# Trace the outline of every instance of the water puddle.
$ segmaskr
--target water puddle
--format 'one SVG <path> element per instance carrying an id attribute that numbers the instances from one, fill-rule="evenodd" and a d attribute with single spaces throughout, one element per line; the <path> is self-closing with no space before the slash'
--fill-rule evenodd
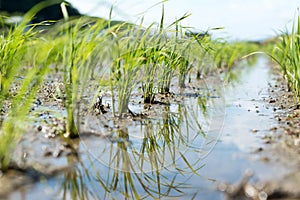
<path id="1" fill-rule="evenodd" d="M 156 113 L 155 117 L 134 120 L 126 119 L 117 122 L 106 118 L 92 116 L 85 122 L 94 130 L 101 130 L 101 134 L 95 134 L 81 137 L 76 143 L 78 155 L 75 159 L 73 155 L 67 156 L 65 161 L 73 168 L 55 177 L 43 180 L 33 185 L 22 188 L 9 196 L 10 199 L 62 199 L 149 199 L 157 198 L 168 199 L 184 198 L 189 199 L 224 199 L 223 195 L 216 187 L 223 182 L 235 182 L 241 179 L 248 169 L 254 172 L 253 180 L 270 178 L 274 172 L 278 173 L 276 167 L 272 167 L 256 158 L 254 152 L 264 145 L 262 139 L 274 122 L 272 109 L 269 109 L 263 99 L 268 96 L 268 83 L 272 81 L 268 66 L 268 60 L 264 57 L 259 57 L 257 63 L 253 66 L 246 66 L 236 69 L 235 73 L 238 73 L 238 79 L 224 85 L 219 83 L 212 88 L 200 89 L 196 87 L 190 87 L 194 92 L 178 93 L 178 97 L 184 100 L 179 103 L 172 102 L 168 105 L 160 105 L 152 108 Z M 143 110 L 140 105 L 132 103 L 131 108 L 135 110 Z M 197 96 L 194 90 L 198 91 Z"/>

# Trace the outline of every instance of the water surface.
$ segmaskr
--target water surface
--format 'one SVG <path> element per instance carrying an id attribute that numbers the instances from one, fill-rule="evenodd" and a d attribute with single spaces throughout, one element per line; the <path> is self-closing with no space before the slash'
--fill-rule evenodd
<path id="1" fill-rule="evenodd" d="M 251 181 L 271 179 L 274 173 L 278 174 L 278 166 L 272 166 L 258 159 L 254 152 L 264 146 L 262 138 L 274 123 L 273 111 L 267 107 L 263 99 L 268 96 L 268 83 L 272 82 L 272 76 L 269 71 L 268 60 L 264 57 L 259 57 L 257 62 L 252 66 L 240 65 L 234 71 L 238 78 L 223 84 L 215 84 L 215 88 L 202 86 L 192 87 L 200 93 L 191 97 L 190 93 L 179 93 L 184 99 L 183 103 L 160 106 L 161 116 L 156 118 L 126 121 L 124 126 L 119 122 L 110 122 L 105 125 L 110 126 L 110 123 L 119 123 L 110 129 L 104 127 L 101 120 L 96 125 L 103 130 L 110 130 L 112 134 L 108 137 L 93 135 L 80 138 L 77 142 L 79 158 L 68 156 L 64 161 L 74 167 L 54 177 L 23 188 L 10 195 L 10 199 L 22 198 L 27 199 L 70 199 L 74 198 L 87 199 L 122 199 L 126 198 L 135 199 L 140 198 L 151 199 L 155 198 L 168 199 L 186 198 L 207 199 L 224 199 L 223 194 L 216 189 L 220 183 L 234 183 L 240 180 L 247 170 L 253 171 L 254 175 Z M 205 101 L 205 106 L 201 105 Z M 139 106 L 134 104 L 130 106 Z"/>

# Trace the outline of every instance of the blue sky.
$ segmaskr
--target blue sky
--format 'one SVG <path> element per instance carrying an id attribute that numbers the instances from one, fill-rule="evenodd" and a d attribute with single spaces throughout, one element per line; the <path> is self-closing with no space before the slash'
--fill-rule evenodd
<path id="1" fill-rule="evenodd" d="M 205 30 L 216 27 L 225 27 L 224 31 L 218 31 L 215 34 L 232 39 L 247 39 L 254 40 L 267 38 L 273 36 L 278 32 L 292 26 L 292 21 L 297 13 L 297 10 L 300 6 L 300 0 L 213 0 L 169 0 L 164 3 L 165 9 L 165 18 L 166 23 L 170 23 L 187 13 L 192 15 L 183 21 L 181 25 L 191 26 L 201 30 Z M 114 5 L 114 9 L 113 18 L 137 22 L 141 16 L 144 16 L 145 25 L 160 21 L 161 11 L 161 4 L 153 6 L 161 1 L 153 0 L 109 0 L 105 1 L 97 0 L 71 0 L 69 1 L 83 13 L 101 17 L 108 17 L 110 5 Z"/>

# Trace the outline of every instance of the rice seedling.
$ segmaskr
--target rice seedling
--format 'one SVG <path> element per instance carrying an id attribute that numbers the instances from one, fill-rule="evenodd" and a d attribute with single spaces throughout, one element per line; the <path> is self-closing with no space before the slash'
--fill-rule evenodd
<path id="1" fill-rule="evenodd" d="M 184 80 L 185 80 L 188 72 L 192 72 L 190 73 L 189 82 L 191 79 L 191 75 L 196 74 L 196 79 L 200 79 L 203 75 L 208 74 L 209 71 L 213 71 L 214 69 L 211 63 L 212 63 L 211 58 L 211 50 L 212 52 L 211 43 L 212 43 L 209 35 L 208 32 L 200 33 L 194 33 L 188 29 L 186 27 L 184 35 L 188 37 L 186 40 L 190 41 L 188 42 L 183 41 L 183 43 L 188 44 L 186 48 L 187 48 L 185 52 L 185 57 L 189 62 L 189 66 L 184 68 L 182 69 L 184 69 L 181 74 L 183 74 L 183 78 L 178 78 Z M 180 81 L 179 85 L 185 86 L 184 85 L 184 81 Z"/>
<path id="2" fill-rule="evenodd" d="M 129 29 L 127 24 L 117 25 L 118 26 L 113 27 L 116 31 L 113 32 L 114 38 L 114 42 L 113 46 L 112 51 L 116 52 L 116 57 L 115 57 L 111 67 L 111 92 L 113 95 L 112 101 L 114 102 L 114 87 L 116 87 L 118 100 L 117 102 L 118 106 L 118 115 L 121 117 L 123 113 L 128 112 L 128 106 L 131 93 L 140 80 L 138 79 L 141 70 L 141 66 L 145 59 L 143 49 L 148 35 L 144 35 L 140 26 L 136 29 Z M 127 30 L 120 31 L 121 28 L 125 28 L 123 27 L 126 26 Z"/>
<path id="3" fill-rule="evenodd" d="M 28 72 L 21 84 L 21 86 L 17 93 L 19 93 L 9 101 L 11 101 L 11 107 L 7 114 L 7 115 L 1 125 L 1 133 L 0 138 L 1 136 L 0 160 L 1 164 L 0 169 L 4 170 L 8 168 L 10 161 L 10 154 L 20 138 L 21 134 L 26 126 L 26 118 L 27 114 L 30 110 L 32 101 L 35 99 L 35 94 L 42 81 L 47 69 L 45 64 L 42 66 L 36 66 L 30 69 L 30 72 Z"/>
<path id="4" fill-rule="evenodd" d="M 139 64 L 140 64 L 139 60 L 140 56 L 138 52 L 133 54 L 129 53 L 128 54 L 124 54 L 119 58 L 117 59 L 112 68 L 117 70 L 113 70 L 114 75 L 116 82 L 117 89 L 118 95 L 117 93 L 118 101 L 118 112 L 119 116 L 120 116 L 128 111 L 128 105 L 132 90 L 133 90 L 137 83 L 137 79 L 139 72 Z M 123 41 L 125 40 L 121 41 L 127 43 L 127 45 L 123 43 L 123 44 L 118 43 L 122 46 L 123 45 L 124 45 L 128 47 L 128 49 L 136 49 L 135 45 L 129 44 L 132 42 L 128 41 Z M 125 39 L 126 40 L 130 38 Z"/>
<path id="5" fill-rule="evenodd" d="M 144 103 L 153 103 L 155 98 L 156 88 L 156 83 L 158 79 L 157 76 L 158 69 L 160 68 L 164 58 L 164 43 L 160 42 L 162 36 L 154 32 L 153 24 L 146 28 L 143 35 L 147 39 L 142 49 L 138 49 L 137 51 L 140 51 L 142 56 L 143 56 L 143 59 L 141 59 L 141 67 L 142 65 L 141 74 L 142 78 L 141 79 Z"/>
<path id="6" fill-rule="evenodd" d="M 183 48 L 177 48 L 185 42 L 188 44 L 190 42 L 186 40 L 184 42 L 182 41 L 179 45 L 179 35 L 178 24 L 183 20 L 189 16 L 187 14 L 182 17 L 174 22 L 165 29 L 164 26 L 164 7 L 162 7 L 162 11 L 161 20 L 158 28 L 156 30 L 153 24 L 151 25 L 142 32 L 144 32 L 143 37 L 147 38 L 144 45 L 142 48 L 137 50 L 141 53 L 143 57 L 142 62 L 142 89 L 143 91 L 144 103 L 153 103 L 156 91 L 160 93 L 170 93 L 170 84 L 176 70 L 180 67 L 180 72 L 184 71 L 183 69 L 188 65 L 188 61 L 183 55 Z M 175 26 L 175 30 L 171 30 L 173 26 Z M 180 73 L 181 75 L 184 73 Z"/>
<path id="7" fill-rule="evenodd" d="M 177 59 L 174 64 L 176 65 L 178 72 L 178 84 L 180 88 L 184 88 L 185 86 L 185 81 L 187 74 L 191 69 L 192 66 L 190 62 L 191 53 L 193 44 L 193 40 L 190 40 L 190 38 L 185 38 L 186 34 L 184 32 L 183 28 L 179 25 L 180 21 L 175 21 L 175 41 L 179 48 L 178 53 L 179 56 L 174 59 Z M 183 19 L 189 16 L 187 15 L 183 17 L 181 18 Z"/>
<path id="8" fill-rule="evenodd" d="M 144 103 L 153 103 L 154 101 L 156 91 L 163 93 L 170 93 L 170 84 L 176 69 L 180 68 L 182 73 L 184 67 L 185 69 L 188 65 L 188 61 L 182 56 L 175 54 L 168 50 L 168 44 L 161 42 L 156 41 L 154 42 L 159 42 L 154 46 L 156 47 L 149 46 L 144 50 L 145 54 L 146 61 L 143 66 L 144 77 L 142 80 L 142 89 L 143 91 Z M 157 77 L 157 74 L 163 74 Z"/>
<path id="9" fill-rule="evenodd" d="M 171 79 L 173 78 L 175 71 L 179 68 L 182 72 L 183 67 L 184 68 L 188 65 L 188 61 L 183 57 L 182 53 L 181 48 L 179 48 L 180 44 L 178 44 L 179 31 L 178 29 L 179 25 L 178 24 L 190 15 L 186 14 L 179 19 L 170 24 L 165 30 L 164 25 L 164 9 L 163 7 L 162 14 L 160 25 L 160 34 L 162 35 L 167 34 L 168 35 L 163 38 L 165 40 L 163 45 L 168 47 L 167 48 L 164 52 L 164 57 L 160 73 L 161 75 L 159 78 L 158 91 L 163 94 L 165 94 L 170 93 L 170 89 Z M 175 37 L 170 36 L 166 33 L 164 33 L 164 32 L 172 27 L 173 26 L 175 26 Z M 184 41 L 188 43 L 190 41 Z"/>
<path id="10" fill-rule="evenodd" d="M 155 98 L 155 89 L 156 73 L 159 66 L 160 61 L 160 57 L 158 52 L 160 51 L 159 49 L 160 47 L 156 48 L 150 48 L 150 52 L 150 56 L 146 55 L 145 58 L 147 58 L 146 62 L 143 66 L 143 70 L 142 70 L 145 75 L 142 81 L 142 87 L 144 103 L 153 103 Z M 149 50 L 148 51 L 145 52 L 148 52 Z"/>
<path id="11" fill-rule="evenodd" d="M 224 41 L 220 42 L 215 42 L 213 47 L 214 51 L 214 62 L 216 66 L 220 69 L 223 69 L 228 67 L 232 65 L 236 55 L 235 55 L 237 51 L 235 48 L 232 48 Z M 231 63 L 228 62 L 231 61 Z"/>
<path id="12" fill-rule="evenodd" d="M 69 30 L 66 35 L 62 52 L 61 51 L 61 56 L 63 68 L 63 77 L 65 89 L 66 94 L 65 105 L 67 111 L 66 132 L 64 136 L 68 138 L 78 137 L 78 133 L 80 125 L 80 118 L 79 114 L 80 108 L 80 102 L 81 98 L 85 91 L 87 82 L 92 73 L 94 66 L 94 62 L 91 58 L 96 47 L 99 41 L 101 43 L 101 37 L 100 40 L 97 36 L 100 31 L 105 25 L 103 21 L 99 21 L 86 30 L 82 32 L 80 30 L 79 21 L 77 25 Z M 75 121 L 76 116 L 77 117 L 76 124 Z"/>
<path id="13" fill-rule="evenodd" d="M 271 54 L 271 56 L 281 67 L 282 72 L 285 78 L 287 79 L 288 83 L 289 89 L 294 91 L 296 97 L 299 98 L 300 96 L 300 72 L 299 68 L 300 64 L 300 16 L 299 14 L 295 21 L 292 29 L 292 33 L 290 35 L 287 31 L 280 36 L 281 42 L 275 46 L 272 56 Z"/>
<path id="14" fill-rule="evenodd" d="M 112 98 L 113 112 L 115 115 L 116 111 L 114 103 L 117 96 L 118 117 L 128 111 L 128 106 L 131 93 L 141 81 L 143 94 L 144 103 L 153 103 L 156 92 L 165 94 L 170 92 L 170 87 L 171 81 L 177 70 L 179 75 L 179 83 L 180 87 L 184 87 L 186 77 L 191 68 L 189 57 L 189 52 L 191 48 L 191 44 L 194 40 L 183 39 L 182 31 L 179 31 L 179 23 L 190 15 L 187 14 L 174 22 L 165 29 L 164 26 L 164 9 L 162 9 L 162 16 L 157 33 L 153 23 L 145 29 L 142 26 L 143 19 L 138 27 L 126 23 L 109 26 L 107 32 L 111 34 L 111 40 L 109 44 L 111 48 L 111 57 L 113 61 L 111 66 L 110 81 Z M 175 31 L 170 29 L 175 25 Z M 115 88 L 117 92 L 115 95 Z"/>
<path id="15" fill-rule="evenodd" d="M 175 53 L 169 50 L 171 43 L 167 43 L 156 40 L 154 44 L 156 44 L 155 47 L 149 45 L 148 48 L 145 48 L 145 53 L 146 62 L 143 66 L 144 77 L 142 80 L 142 86 L 144 101 L 144 103 L 153 103 L 154 101 L 156 91 L 163 94 L 166 94 L 170 92 L 170 87 L 171 81 L 175 74 L 176 69 L 178 68 L 180 72 L 180 76 L 179 80 L 183 83 L 185 77 L 187 66 L 188 68 L 189 63 L 184 56 Z M 162 74 L 158 77 L 157 74 Z"/>
<path id="16" fill-rule="evenodd" d="M 27 28 L 27 24 L 35 13 L 42 8 L 52 4 L 50 2 L 44 2 L 32 8 L 24 17 L 23 21 L 12 30 L 11 30 L 5 35 L 1 35 L 0 46 L 0 56 L 2 57 L 2 61 L 0 65 L 0 106 L 4 113 L 4 117 L 1 122 L 0 135 L 0 170 L 7 170 L 11 162 L 11 154 L 15 146 L 18 142 L 26 126 L 26 117 L 31 108 L 31 104 L 35 97 L 36 92 L 41 83 L 50 63 L 49 62 L 48 58 L 51 53 L 51 49 L 40 54 L 37 52 L 31 56 L 38 58 L 40 60 L 32 59 L 29 67 L 24 66 L 22 62 L 21 62 L 24 57 L 25 53 L 30 47 L 35 32 L 32 27 Z M 17 88 L 16 94 L 10 92 L 12 88 Z M 21 80 L 15 79 L 18 75 Z M 28 30 L 25 33 L 24 30 Z"/>
<path id="17" fill-rule="evenodd" d="M 179 81 L 178 83 L 180 88 L 184 88 L 185 86 L 186 76 L 187 78 L 188 73 L 191 69 L 192 67 L 189 61 L 189 56 L 182 56 L 178 57 L 178 64 L 176 63 L 178 68 L 179 74 L 179 78 L 178 76 Z M 183 54 L 185 54 L 185 52 L 190 50 L 190 45 L 189 43 L 185 49 L 184 48 Z"/>

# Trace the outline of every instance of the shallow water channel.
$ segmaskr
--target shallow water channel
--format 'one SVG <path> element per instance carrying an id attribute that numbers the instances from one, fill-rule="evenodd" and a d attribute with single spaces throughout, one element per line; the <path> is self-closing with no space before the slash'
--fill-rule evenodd
<path id="1" fill-rule="evenodd" d="M 205 86 L 198 86 L 195 82 L 190 88 L 193 92 L 186 91 L 175 93 L 176 97 L 182 99 L 181 103 L 171 103 L 160 107 L 159 116 L 140 120 L 131 120 L 123 125 L 114 126 L 114 122 L 107 122 L 103 123 L 103 119 L 93 123 L 94 128 L 98 126 L 105 133 L 106 127 L 111 127 L 109 136 L 83 135 L 77 143 L 79 158 L 68 157 L 63 161 L 75 167 L 54 177 L 44 179 L 29 186 L 23 187 L 9 195 L 9 199 L 133 199 L 142 198 L 151 199 L 155 198 L 170 199 L 224 199 L 224 194 L 216 188 L 222 183 L 237 183 L 249 169 L 254 175 L 250 181 L 266 180 L 272 177 L 275 171 L 278 175 L 278 168 L 263 162 L 256 156 L 255 152 L 264 145 L 262 137 L 267 134 L 274 123 L 273 109 L 268 107 L 263 99 L 269 96 L 268 91 L 268 83 L 273 81 L 268 65 L 268 60 L 264 57 L 259 57 L 256 63 L 252 66 L 238 66 L 234 72 L 237 78 L 225 84 L 215 83 L 211 86 L 207 80 Z M 141 106 L 133 101 L 130 107 L 137 112 Z M 88 121 L 96 121 L 91 117 Z"/>

